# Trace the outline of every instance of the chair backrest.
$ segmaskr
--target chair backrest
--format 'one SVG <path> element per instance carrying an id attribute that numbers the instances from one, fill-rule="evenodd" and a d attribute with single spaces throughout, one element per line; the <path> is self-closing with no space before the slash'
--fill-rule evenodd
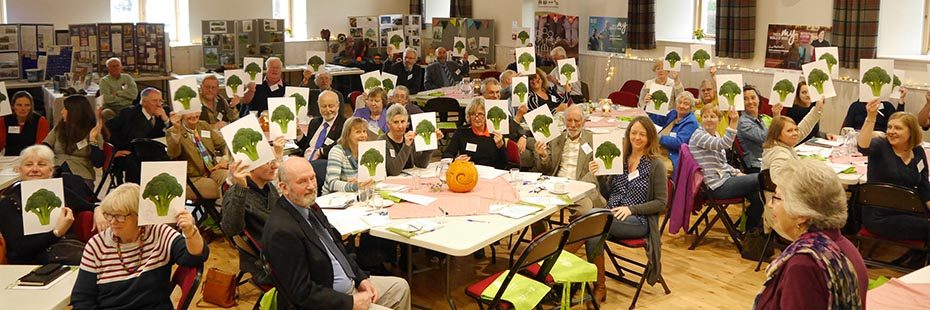
<path id="1" fill-rule="evenodd" d="M 84 211 L 80 212 L 74 212 L 74 220 L 72 226 L 72 230 L 76 233 L 78 240 L 87 243 L 95 234 L 93 231 L 95 222 L 94 221 L 94 213 L 91 211 Z"/>
<path id="2" fill-rule="evenodd" d="M 427 100 L 424 109 L 425 112 L 436 112 L 440 122 L 455 122 L 460 127 L 464 124 L 465 118 L 465 109 L 459 105 L 459 103 L 457 99 L 446 97 L 438 97 Z"/>
<path id="3" fill-rule="evenodd" d="M 759 97 L 759 104 L 758 113 L 762 115 L 774 116 L 773 115 L 773 111 L 772 107 L 769 103 L 769 99 L 765 97 L 760 94 Z"/>
<path id="4" fill-rule="evenodd" d="M 518 146 L 516 142 L 511 139 L 507 144 L 507 158 L 509 163 L 518 167 L 520 166 L 521 160 Z"/>
<path id="5" fill-rule="evenodd" d="M 675 192 L 675 184 L 670 178 L 667 181 L 668 196 L 667 194 L 667 204 L 666 208 L 664 212 L 665 215 L 659 230 L 660 232 L 664 231 L 670 218 L 670 214 L 673 204 Z"/>
<path id="6" fill-rule="evenodd" d="M 733 156 L 730 164 L 742 171 L 746 171 L 748 167 L 746 162 L 744 160 L 745 151 L 742 146 L 738 137 L 734 137 L 733 147 L 728 152 L 732 151 L 734 156 Z"/>
<path id="7" fill-rule="evenodd" d="M 621 105 L 629 107 L 638 107 L 639 100 L 638 95 L 629 92 L 623 91 L 616 91 L 618 92 L 611 93 L 608 97 L 613 104 Z"/>
<path id="8" fill-rule="evenodd" d="M 321 113 L 319 109 L 318 100 L 321 90 L 319 89 L 310 89 L 309 91 L 308 98 L 305 98 L 307 103 L 307 116 L 312 117 L 321 117 Z"/>
<path id="9" fill-rule="evenodd" d="M 581 89 L 582 95 L 586 101 L 591 99 L 590 95 L 589 86 L 587 83 L 582 81 L 581 84 Z"/>
<path id="10" fill-rule="evenodd" d="M 173 274 L 171 280 L 173 284 L 181 289 L 181 296 L 178 302 L 177 309 L 182 310 L 188 309 L 194 297 L 200 282 L 203 271 L 203 266 L 193 267 L 188 267 L 179 265 Z"/>
<path id="11" fill-rule="evenodd" d="M 634 80 L 627 80 L 622 86 L 620 90 L 620 91 L 624 91 L 629 92 L 635 94 L 639 94 L 641 91 L 644 85 L 644 81 Z"/>
<path id="12" fill-rule="evenodd" d="M 770 192 L 774 193 L 777 186 L 773 182 L 771 178 L 771 171 L 768 169 L 764 169 L 759 172 L 758 177 L 758 181 L 764 192 Z M 766 195 L 762 195 L 763 202 L 764 204 L 766 199 Z"/>
<path id="13" fill-rule="evenodd" d="M 361 91 L 354 91 L 349 94 L 347 105 L 348 104 L 353 107 L 354 110 L 356 100 L 358 96 L 359 96 L 364 93 Z"/>
<path id="14" fill-rule="evenodd" d="M 328 159 L 316 159 L 318 160 L 309 161 L 316 175 L 316 180 L 318 192 L 318 196 L 322 192 L 322 188 L 324 184 L 328 162 Z"/>
<path id="15" fill-rule="evenodd" d="M 928 215 L 928 210 L 922 202 L 918 194 L 912 189 L 893 184 L 881 183 L 867 183 L 858 186 L 855 201 L 858 206 L 865 206 L 882 208 L 902 212 L 912 213 L 922 215 L 925 217 Z"/>
<path id="16" fill-rule="evenodd" d="M 141 161 L 167 161 L 169 158 L 166 145 L 156 140 L 144 138 L 136 138 L 131 141 L 131 147 L 135 156 Z"/>
<path id="17" fill-rule="evenodd" d="M 489 309 L 497 309 L 498 304 L 512 279 L 519 271 L 544 260 L 536 276 L 535 280 L 542 282 L 549 274 L 553 265 L 561 252 L 567 240 L 569 233 L 568 226 L 563 226 L 552 229 L 538 236 L 529 243 L 520 256 L 509 269 L 507 275 L 503 281 L 500 288 L 491 303 Z M 518 250 L 515 248 L 511 255 L 513 258 L 513 253 Z"/>
<path id="18" fill-rule="evenodd" d="M 480 79 L 483 80 L 487 78 L 493 78 L 498 79 L 500 76 L 501 72 L 499 71 L 487 71 L 480 74 Z"/>
<path id="19" fill-rule="evenodd" d="M 685 90 L 691 93 L 694 97 L 695 98 L 699 100 L 700 98 L 699 93 L 699 89 L 695 88 L 685 88 Z"/>
<path id="20" fill-rule="evenodd" d="M 111 143 L 107 142 L 106 142 L 103 149 L 105 157 L 104 159 L 103 168 L 105 170 L 109 169 L 110 166 L 112 162 L 112 160 L 115 154 L 115 148 Z"/>
<path id="21" fill-rule="evenodd" d="M 596 247 L 589 252 L 599 253 L 610 230 L 613 216 L 609 210 L 604 209 L 586 214 L 572 221 L 568 224 L 569 234 L 566 244 L 573 244 L 579 242 L 583 242 L 591 238 L 599 238 Z M 589 260 L 594 258 L 589 256 Z"/>

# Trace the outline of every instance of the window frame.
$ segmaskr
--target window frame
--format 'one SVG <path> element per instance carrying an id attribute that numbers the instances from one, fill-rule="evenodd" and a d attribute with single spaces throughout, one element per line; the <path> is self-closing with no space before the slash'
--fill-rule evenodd
<path id="1" fill-rule="evenodd" d="M 704 15 L 703 8 L 704 1 L 710 1 L 708 0 L 694 0 L 694 24 L 692 30 L 692 38 L 694 38 L 693 34 L 698 28 L 702 29 L 702 24 Z M 708 34 L 704 28 L 705 32 L 705 37 L 701 40 L 712 40 L 716 38 L 716 33 L 712 34 Z"/>
<path id="2" fill-rule="evenodd" d="M 173 13 L 174 19 L 173 28 L 171 32 L 175 36 L 168 36 L 171 44 L 181 44 L 190 43 L 191 41 L 190 27 L 187 25 L 182 26 L 182 21 L 187 21 L 189 24 L 189 19 L 190 15 L 189 8 L 186 10 L 182 10 L 182 1 L 189 6 L 189 0 L 169 0 L 174 4 Z M 148 0 L 134 0 L 137 7 L 139 16 L 137 18 L 133 23 L 145 22 L 148 23 L 146 17 Z M 181 34 L 182 29 L 187 29 L 186 40 L 181 40 L 181 37 L 186 37 Z M 187 16 L 182 17 L 182 11 L 186 12 Z M 111 15 L 111 23 L 112 19 L 112 12 Z M 112 3 L 113 0 L 109 1 Z"/>

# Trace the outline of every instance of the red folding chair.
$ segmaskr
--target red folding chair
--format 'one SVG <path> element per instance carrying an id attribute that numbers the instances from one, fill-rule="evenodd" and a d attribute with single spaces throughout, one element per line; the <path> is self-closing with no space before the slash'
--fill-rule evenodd
<path id="1" fill-rule="evenodd" d="M 743 197 L 729 198 L 724 198 L 720 199 L 711 197 L 710 193 L 713 191 L 704 182 L 703 172 L 700 176 L 700 193 L 707 208 L 705 208 L 701 215 L 688 231 L 688 233 L 694 234 L 698 232 L 698 227 L 703 219 L 706 223 L 704 228 L 688 248 L 693 251 L 704 238 L 718 220 L 722 221 L 736 248 L 738 253 L 742 253 L 741 236 L 734 221 L 727 212 L 727 208 L 731 205 L 742 205 L 744 201 Z M 710 220 L 710 212 L 715 211 L 714 217 Z M 706 222 L 709 218 L 710 222 Z"/>
<path id="2" fill-rule="evenodd" d="M 90 211 L 82 211 L 74 214 L 74 221 L 72 225 L 72 228 L 81 242 L 87 243 L 95 234 L 93 231 L 95 223 L 94 222 L 94 213 Z"/>
<path id="3" fill-rule="evenodd" d="M 112 164 L 113 158 L 115 154 L 115 147 L 111 143 L 107 142 L 104 146 L 104 154 L 105 156 L 103 166 L 104 171 L 101 179 L 94 192 L 94 201 L 96 201 L 99 196 L 108 177 L 110 178 L 110 184 L 107 191 L 119 185 L 117 180 L 121 179 L 114 175 L 116 173 L 113 169 Z"/>
<path id="4" fill-rule="evenodd" d="M 644 82 L 643 81 L 635 80 L 627 80 L 622 86 L 619 91 L 624 91 L 629 92 L 633 94 L 639 94 L 644 86 Z"/>
<path id="5" fill-rule="evenodd" d="M 698 99 L 700 98 L 699 93 L 699 89 L 695 88 L 685 88 L 685 90 L 691 93 L 694 97 L 694 98 Z"/>
<path id="6" fill-rule="evenodd" d="M 854 194 L 853 207 L 861 214 L 861 207 L 877 208 L 882 210 L 903 213 L 922 218 L 930 222 L 930 213 L 922 202 L 920 196 L 912 189 L 892 184 L 878 183 L 866 183 L 859 186 Z M 862 225 L 855 236 L 858 248 L 862 249 L 862 240 L 872 240 L 872 246 L 863 257 L 866 265 L 891 269 L 910 273 L 913 269 L 901 266 L 894 262 L 881 261 L 871 257 L 879 245 L 886 244 L 930 253 L 930 243 L 922 240 L 896 240 L 875 234 Z M 930 257 L 925 257 L 922 266 L 930 265 Z M 930 240 L 930 231 L 928 231 L 928 240 Z"/>
<path id="7" fill-rule="evenodd" d="M 511 167 L 515 167 L 519 168 L 521 163 L 520 153 L 516 142 L 510 139 L 507 144 L 507 153 L 508 163 Z"/>
<path id="8" fill-rule="evenodd" d="M 639 98 L 636 94 L 624 91 L 618 91 L 610 94 L 608 97 L 613 104 L 621 105 L 629 107 L 638 107 Z"/>
<path id="9" fill-rule="evenodd" d="M 178 266 L 172 276 L 171 282 L 173 284 L 181 289 L 181 296 L 178 302 L 177 309 L 182 310 L 188 309 L 195 295 L 200 283 L 203 270 L 203 265 L 195 267 Z"/>

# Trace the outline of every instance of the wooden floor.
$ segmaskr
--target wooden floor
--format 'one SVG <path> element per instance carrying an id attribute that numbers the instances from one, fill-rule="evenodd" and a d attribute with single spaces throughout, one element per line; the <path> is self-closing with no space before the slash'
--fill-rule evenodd
<path id="1" fill-rule="evenodd" d="M 662 252 L 663 274 L 672 292 L 666 296 L 660 285 L 644 288 L 637 305 L 638 309 L 745 309 L 750 307 L 764 280 L 764 269 L 754 273 L 755 262 L 741 259 L 720 223 L 718 228 L 712 230 L 705 241 L 693 251 L 687 249 L 693 239 L 692 235 L 682 234 L 678 236 L 664 235 Z M 506 268 L 507 260 L 507 244 L 506 239 L 497 247 L 498 261 L 492 265 L 489 258 L 477 260 L 470 256 L 453 258 L 453 296 L 458 309 L 479 309 L 474 301 L 464 294 L 465 287 L 475 281 Z M 414 303 L 432 309 L 450 309 L 444 297 L 444 273 L 439 269 L 414 275 L 412 287 Z M 205 269 L 213 267 L 232 273 L 238 272 L 238 258 L 234 249 L 226 242 L 219 240 L 210 243 L 211 255 Z M 627 309 L 635 289 L 620 282 L 607 278 L 608 300 L 601 309 Z M 255 287 L 247 284 L 239 288 L 239 309 L 251 309 L 260 294 Z M 617 247 L 610 247 L 615 252 L 643 261 L 645 255 L 641 249 L 634 250 Z M 901 273 L 884 269 L 869 269 L 869 278 L 875 278 L 881 275 L 899 277 Z M 431 266 L 419 253 L 415 253 L 414 264 L 419 267 Z M 883 257 L 893 257 L 903 253 L 898 249 L 882 249 L 886 253 L 877 253 Z M 191 307 L 195 309 L 200 296 L 199 291 Z M 584 306 L 577 306 L 573 309 L 584 309 Z M 173 300 L 178 300 L 176 292 Z"/>

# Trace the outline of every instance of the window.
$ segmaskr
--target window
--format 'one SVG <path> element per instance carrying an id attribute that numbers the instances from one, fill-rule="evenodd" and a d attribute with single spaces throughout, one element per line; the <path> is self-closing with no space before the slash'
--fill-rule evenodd
<path id="1" fill-rule="evenodd" d="M 273 6 L 273 18 L 285 20 L 285 28 L 287 33 L 287 37 L 293 39 L 307 39 L 308 37 L 307 13 L 306 0 L 274 0 L 272 4 Z"/>
<path id="2" fill-rule="evenodd" d="M 693 27 L 695 23 L 695 6 L 691 5 L 681 5 L 682 0 L 656 0 L 655 5 L 655 35 L 657 40 L 690 41 L 693 37 Z M 695 0 L 696 3 L 701 0 Z"/>
<path id="3" fill-rule="evenodd" d="M 926 0 L 899 0 L 897 1 L 884 1 L 880 3 L 877 49 L 878 57 L 901 56 L 912 56 L 924 54 L 924 16 Z"/>
<path id="4" fill-rule="evenodd" d="M 717 0 L 696 0 L 695 8 L 697 8 L 696 12 L 695 31 L 699 28 L 703 30 L 706 37 L 711 38 L 715 36 L 716 30 L 716 26 L 715 22 L 716 18 L 716 12 Z"/>
<path id="5" fill-rule="evenodd" d="M 111 14 L 111 22 L 120 23 L 120 22 L 131 23 L 140 22 L 165 23 L 165 28 L 172 42 L 190 42 L 189 19 L 189 0 L 172 0 L 168 1 L 148 0 L 110 0 Z"/>
<path id="6" fill-rule="evenodd" d="M 451 0 L 422 0 L 423 8 L 423 22 L 428 24 L 432 24 L 432 18 L 434 17 L 445 18 L 450 17 Z"/>

